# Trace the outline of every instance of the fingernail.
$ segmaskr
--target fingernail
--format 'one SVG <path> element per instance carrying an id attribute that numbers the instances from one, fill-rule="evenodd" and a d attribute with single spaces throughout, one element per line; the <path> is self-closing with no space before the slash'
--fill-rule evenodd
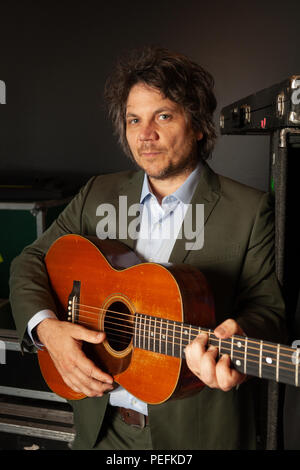
<path id="1" fill-rule="evenodd" d="M 230 360 L 230 355 L 228 354 L 223 354 L 221 357 L 222 360 L 230 361 L 231 359 Z"/>
<path id="2" fill-rule="evenodd" d="M 197 336 L 201 339 L 206 340 L 208 339 L 208 334 L 203 332 L 202 332 Z"/>
<path id="3" fill-rule="evenodd" d="M 219 327 L 215 329 L 215 333 L 216 333 L 223 336 L 226 332 L 224 328 L 223 327 Z"/>

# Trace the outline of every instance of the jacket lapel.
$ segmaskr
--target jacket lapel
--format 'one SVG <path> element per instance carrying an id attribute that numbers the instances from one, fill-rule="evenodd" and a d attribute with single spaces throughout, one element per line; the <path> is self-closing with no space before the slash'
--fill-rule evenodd
<path id="1" fill-rule="evenodd" d="M 204 235 L 204 228 L 211 214 L 218 202 L 220 197 L 220 186 L 218 177 L 208 165 L 204 161 L 198 185 L 195 191 L 185 217 L 181 232 L 181 237 L 176 240 L 174 247 L 169 259 L 169 263 L 179 264 L 184 262 L 191 249 L 195 247 L 196 240 L 200 240 Z M 193 226 L 195 221 L 199 222 L 196 216 L 196 204 L 203 204 L 204 208 L 204 217 L 196 227 L 193 227 L 193 233 L 194 235 L 192 240 L 187 238 L 184 226 L 187 220 L 193 221 Z"/>
<path id="2" fill-rule="evenodd" d="M 129 231 L 132 223 L 132 232 L 135 233 L 134 227 L 136 226 L 136 222 L 139 215 L 138 211 L 144 176 L 144 171 L 135 171 L 129 179 L 126 178 L 120 187 L 119 192 L 116 197 L 112 202 L 116 210 L 117 224 L 116 229 L 117 239 L 118 239 L 132 249 L 134 248 L 136 241 L 132 236 L 131 238 Z"/>

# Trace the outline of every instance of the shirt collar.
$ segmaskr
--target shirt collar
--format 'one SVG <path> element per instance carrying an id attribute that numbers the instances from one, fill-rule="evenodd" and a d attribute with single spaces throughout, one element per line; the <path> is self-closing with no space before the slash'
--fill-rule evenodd
<path id="1" fill-rule="evenodd" d="M 189 203 L 192 197 L 198 183 L 202 167 L 202 163 L 203 162 L 199 161 L 196 167 L 193 171 L 184 182 L 172 195 L 174 197 L 182 202 L 182 203 L 187 204 Z M 151 197 L 155 197 L 151 191 L 149 187 L 148 178 L 145 172 L 144 179 L 140 199 L 140 203 L 144 203 L 147 198 Z"/>

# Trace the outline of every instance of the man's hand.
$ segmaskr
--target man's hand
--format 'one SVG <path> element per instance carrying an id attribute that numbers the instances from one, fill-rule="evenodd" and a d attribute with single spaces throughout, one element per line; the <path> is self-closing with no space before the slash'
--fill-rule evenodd
<path id="1" fill-rule="evenodd" d="M 103 332 L 98 332 L 90 330 L 80 325 L 60 321 L 56 319 L 49 318 L 44 320 L 37 326 L 36 330 L 38 337 L 41 342 L 47 349 L 58 371 L 67 385 L 76 392 L 82 393 L 89 397 L 102 396 L 104 393 L 113 389 L 113 381 L 112 377 L 100 370 L 82 351 L 82 341 L 97 344 L 103 342 L 105 335 Z"/>
<path id="2" fill-rule="evenodd" d="M 200 333 L 186 348 L 185 353 L 188 367 L 201 381 L 211 388 L 217 388 L 224 391 L 228 391 L 237 385 L 245 381 L 247 376 L 230 367 L 231 362 L 229 354 L 222 355 L 217 361 L 218 351 L 218 347 L 212 346 L 206 347 L 208 340 L 208 335 L 204 333 Z M 235 334 L 240 335 L 244 335 L 243 331 L 234 319 L 228 319 L 218 326 L 214 331 L 216 338 L 226 339 Z"/>

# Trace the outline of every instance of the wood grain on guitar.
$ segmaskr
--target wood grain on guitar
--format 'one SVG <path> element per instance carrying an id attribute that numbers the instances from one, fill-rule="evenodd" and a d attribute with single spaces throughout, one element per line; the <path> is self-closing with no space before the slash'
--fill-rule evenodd
<path id="1" fill-rule="evenodd" d="M 138 398 L 148 403 L 161 403 L 172 397 L 179 397 L 196 392 L 204 386 L 189 370 L 184 360 L 184 348 L 195 335 L 190 325 L 199 325 L 211 328 L 215 325 L 213 299 L 207 283 L 200 271 L 187 265 L 162 265 L 154 263 L 143 263 L 132 250 L 125 245 L 114 240 L 102 241 L 96 238 L 91 239 L 76 235 L 67 235 L 58 239 L 50 248 L 46 256 L 45 261 L 51 285 L 57 306 L 57 314 L 60 320 L 73 322 L 94 330 L 106 331 L 106 340 L 99 345 L 84 344 L 84 352 L 99 368 L 113 376 L 114 380 Z M 41 371 L 47 384 L 55 393 L 68 399 L 82 399 L 84 395 L 76 393 L 66 385 L 57 371 L 47 350 L 41 350 L 38 354 Z M 185 329 L 181 328 L 185 321 L 189 323 Z"/>

